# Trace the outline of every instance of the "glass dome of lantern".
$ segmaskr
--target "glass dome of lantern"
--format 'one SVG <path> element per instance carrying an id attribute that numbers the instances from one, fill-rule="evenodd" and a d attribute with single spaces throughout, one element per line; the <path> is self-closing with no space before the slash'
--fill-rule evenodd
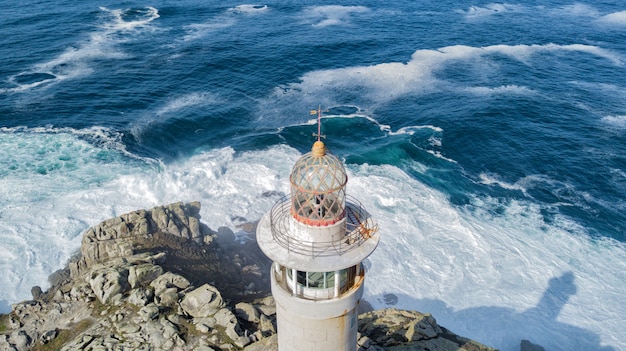
<path id="1" fill-rule="evenodd" d="M 347 175 L 343 163 L 335 156 L 327 152 L 323 142 L 319 140 L 314 143 L 311 151 L 300 158 L 293 167 L 290 178 L 291 186 L 291 214 L 298 221 L 305 224 L 315 226 L 328 226 L 336 223 L 345 216 L 345 186 L 347 182 Z"/>

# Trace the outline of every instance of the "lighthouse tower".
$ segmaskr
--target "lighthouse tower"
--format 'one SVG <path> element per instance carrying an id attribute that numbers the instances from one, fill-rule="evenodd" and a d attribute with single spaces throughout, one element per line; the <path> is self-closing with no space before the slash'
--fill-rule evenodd
<path id="1" fill-rule="evenodd" d="M 358 305 L 363 293 L 364 283 L 364 271 L 362 263 L 374 250 L 378 243 L 377 226 L 357 200 L 346 195 L 347 176 L 343 163 L 328 151 L 320 138 L 319 129 L 321 112 L 318 108 L 318 138 L 310 152 L 302 156 L 294 165 L 290 176 L 291 190 L 289 195 L 278 201 L 270 211 L 262 217 L 257 228 L 257 241 L 261 249 L 273 262 L 271 270 L 271 290 L 276 303 L 278 344 L 279 351 L 311 351 L 356 350 Z"/>

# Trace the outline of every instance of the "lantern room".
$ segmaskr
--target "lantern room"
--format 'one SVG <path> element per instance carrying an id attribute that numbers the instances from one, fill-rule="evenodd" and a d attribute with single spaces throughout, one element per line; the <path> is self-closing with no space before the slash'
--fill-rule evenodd
<path id="1" fill-rule="evenodd" d="M 345 217 L 345 209 L 346 201 L 345 186 L 347 182 L 347 175 L 342 162 L 335 156 L 326 152 L 326 148 L 323 142 L 316 140 L 311 151 L 299 159 L 293 167 L 290 178 L 291 186 L 291 214 L 299 222 L 313 226 L 324 226 L 333 225 Z"/>

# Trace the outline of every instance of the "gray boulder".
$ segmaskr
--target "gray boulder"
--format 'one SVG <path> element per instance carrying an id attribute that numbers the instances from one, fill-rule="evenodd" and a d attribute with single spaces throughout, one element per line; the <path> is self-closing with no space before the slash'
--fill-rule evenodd
<path id="1" fill-rule="evenodd" d="M 214 317 L 217 325 L 222 327 L 225 331 L 227 336 L 234 341 L 237 346 L 242 348 L 251 342 L 248 337 L 241 337 L 241 329 L 237 319 L 235 315 L 227 308 L 223 308 L 215 313 Z"/>
<path id="2" fill-rule="evenodd" d="M 400 351 L 419 350 L 462 351 L 494 351 L 494 349 L 483 345 L 472 340 L 460 337 L 439 326 L 430 314 L 425 314 L 414 311 L 400 310 L 392 308 L 363 313 L 359 317 L 359 332 L 371 340 L 367 343 L 371 345 L 371 342 L 388 350 Z"/>
<path id="3" fill-rule="evenodd" d="M 131 288 L 133 289 L 146 284 L 150 283 L 159 276 L 163 274 L 163 270 L 161 266 L 147 263 L 144 264 L 134 265 L 129 268 L 128 275 L 128 282 Z"/>
<path id="4" fill-rule="evenodd" d="M 129 290 L 128 279 L 128 270 L 124 269 L 119 269 L 115 267 L 105 267 L 103 268 L 92 272 L 89 283 L 92 290 L 101 303 L 106 304 L 111 301 L 114 296 L 124 293 Z"/>
<path id="5" fill-rule="evenodd" d="M 234 309 L 235 314 L 239 319 L 250 322 L 255 323 L 259 323 L 260 319 L 260 314 L 258 310 L 251 304 L 243 302 L 235 304 L 235 311 Z"/>
<path id="6" fill-rule="evenodd" d="M 140 287 L 131 291 L 128 298 L 128 302 L 136 306 L 141 307 L 145 306 L 153 301 L 154 294 L 152 290 L 150 289 Z"/>
<path id="7" fill-rule="evenodd" d="M 52 329 L 54 330 L 49 330 L 43 333 L 40 338 L 40 342 L 43 344 L 46 344 L 52 341 L 58 334 L 58 330 L 56 329 Z"/>
<path id="8" fill-rule="evenodd" d="M 225 304 L 219 291 L 214 287 L 208 284 L 207 284 L 187 293 L 180 304 L 184 312 L 195 318 L 203 318 L 212 316 L 226 305 Z"/>
<path id="9" fill-rule="evenodd" d="M 22 330 L 18 330 L 20 331 L 15 331 L 11 334 L 10 339 L 10 341 L 12 345 L 16 350 L 21 351 L 25 351 L 29 349 L 31 345 L 32 341 L 31 337 L 24 331 Z"/>

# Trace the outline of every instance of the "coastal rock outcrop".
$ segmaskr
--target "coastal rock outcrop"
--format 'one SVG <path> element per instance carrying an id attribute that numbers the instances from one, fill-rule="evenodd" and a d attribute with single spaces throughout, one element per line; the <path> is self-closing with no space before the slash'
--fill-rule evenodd
<path id="1" fill-rule="evenodd" d="M 186 204 L 180 203 L 156 207 L 150 210 L 139 210 L 108 220 L 88 229 L 84 234 L 82 240 L 80 257 L 69 265 L 71 277 L 76 277 L 93 265 L 113 258 L 130 256 L 138 249 L 142 242 L 150 241 L 151 236 L 156 233 L 169 235 L 201 243 L 210 244 L 217 236 L 199 222 L 199 214 L 201 206 L 198 201 Z"/>
<path id="2" fill-rule="evenodd" d="M 415 311 L 401 310 L 393 308 L 372 311 L 359 315 L 359 331 L 362 336 L 359 341 L 363 349 L 367 349 L 364 344 L 374 344 L 376 349 L 392 350 L 396 351 L 405 350 L 451 350 L 482 351 L 495 350 L 472 340 L 461 337 L 438 325 L 434 317 L 429 314 L 425 314 Z"/>
<path id="3" fill-rule="evenodd" d="M 240 245 L 217 238 L 219 232 L 234 237 L 227 227 L 214 232 L 200 222 L 200 203 L 179 203 L 132 212 L 100 223 L 85 232 L 79 256 L 73 259 L 66 268 L 49 276 L 51 287 L 45 292 L 37 286 L 32 289 L 34 299 L 14 304 L 11 313 L 0 317 L 0 351 L 9 350 L 220 350 L 277 350 L 276 335 L 276 310 L 273 298 L 269 294 L 268 274 L 270 262 L 261 254 L 253 239 Z M 456 335 L 438 325 L 432 316 L 413 311 L 386 309 L 364 313 L 359 316 L 359 350 L 442 350 L 489 351 L 493 349 Z M 240 227 L 253 238 L 255 223 L 247 222 Z"/>

